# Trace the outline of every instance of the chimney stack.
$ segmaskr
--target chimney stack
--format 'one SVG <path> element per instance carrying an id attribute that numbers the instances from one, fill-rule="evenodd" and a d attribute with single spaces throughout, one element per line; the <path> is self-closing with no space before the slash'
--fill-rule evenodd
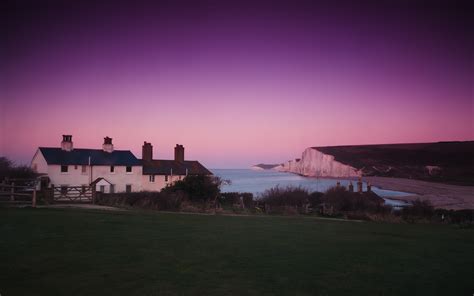
<path id="1" fill-rule="evenodd" d="M 354 192 L 354 187 L 351 181 L 348 186 L 349 193 L 350 191 L 351 193 Z"/>
<path id="2" fill-rule="evenodd" d="M 145 161 L 149 161 L 153 160 L 153 145 L 152 147 L 151 143 L 148 143 L 145 141 L 142 147 L 142 159 Z"/>
<path id="3" fill-rule="evenodd" d="M 184 162 L 184 146 L 182 145 L 176 144 L 175 151 L 175 161 Z"/>
<path id="4" fill-rule="evenodd" d="M 104 138 L 103 149 L 103 151 L 110 153 L 112 153 L 114 149 L 113 146 L 112 142 L 112 138 L 111 138 L 107 136 L 107 137 Z"/>
<path id="5" fill-rule="evenodd" d="M 72 135 L 63 135 L 63 139 L 61 143 L 61 149 L 64 151 L 72 151 L 73 149 Z"/>
<path id="6" fill-rule="evenodd" d="M 363 191 L 362 187 L 363 189 L 363 185 L 362 180 L 360 177 L 359 180 L 357 183 L 357 187 L 358 193 L 362 193 Z"/>

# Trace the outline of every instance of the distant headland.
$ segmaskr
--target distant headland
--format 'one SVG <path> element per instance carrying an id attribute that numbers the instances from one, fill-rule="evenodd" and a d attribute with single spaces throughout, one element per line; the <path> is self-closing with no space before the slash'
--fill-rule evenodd
<path id="1" fill-rule="evenodd" d="M 256 170 L 269 170 L 274 169 L 281 168 L 283 164 L 265 164 L 261 163 L 256 165 L 251 166 L 251 169 Z"/>

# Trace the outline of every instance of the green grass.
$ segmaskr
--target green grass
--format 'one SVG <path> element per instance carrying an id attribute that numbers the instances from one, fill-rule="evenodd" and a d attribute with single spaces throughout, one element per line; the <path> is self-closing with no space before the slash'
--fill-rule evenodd
<path id="1" fill-rule="evenodd" d="M 22 295 L 303 295 L 472 295 L 474 291 L 474 230 L 442 225 L 405 225 L 330 221 L 298 217 L 240 217 L 169 214 L 153 212 L 108 212 L 77 210 L 29 209 L 0 209 L 0 292 L 1 296 Z"/>

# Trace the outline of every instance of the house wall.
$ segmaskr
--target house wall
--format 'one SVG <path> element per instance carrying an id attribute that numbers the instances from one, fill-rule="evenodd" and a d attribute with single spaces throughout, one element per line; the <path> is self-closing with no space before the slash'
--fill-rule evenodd
<path id="1" fill-rule="evenodd" d="M 43 155 L 39 149 L 38 148 L 32 160 L 31 164 L 31 168 L 35 170 L 38 173 L 43 174 L 47 174 L 48 170 L 48 166 L 46 161 Z"/>
<path id="2" fill-rule="evenodd" d="M 128 184 L 132 185 L 132 191 L 134 192 L 142 190 L 142 166 L 132 166 L 132 172 L 128 173 L 126 171 L 126 166 L 114 166 L 115 168 L 113 173 L 110 172 L 110 166 L 86 166 L 85 172 L 82 172 L 82 165 L 68 165 L 68 172 L 61 172 L 61 165 L 47 165 L 47 164 L 42 153 L 38 150 L 32 161 L 32 167 L 36 167 L 38 173 L 46 173 L 54 186 L 68 185 L 69 186 L 77 186 L 88 185 L 93 181 L 100 177 L 105 179 L 115 186 L 115 192 L 125 192 L 127 183 Z"/>
<path id="3" fill-rule="evenodd" d="M 142 190 L 145 191 L 159 191 L 163 188 L 168 184 L 170 184 L 178 180 L 180 180 L 184 179 L 185 175 L 178 175 L 168 176 L 168 180 L 166 183 L 165 179 L 165 175 L 155 175 L 155 180 L 154 182 L 150 182 L 150 175 L 142 175 L 142 180 L 141 178 L 142 186 Z"/>
<path id="4" fill-rule="evenodd" d="M 133 166 L 131 174 L 126 172 L 126 166 L 115 166 L 114 174 L 110 172 L 110 166 L 92 166 L 92 180 L 102 177 L 111 183 L 115 185 L 115 192 L 126 192 L 126 185 L 128 184 L 132 185 L 132 192 L 137 192 L 142 190 L 141 178 L 142 176 L 142 166 Z"/>

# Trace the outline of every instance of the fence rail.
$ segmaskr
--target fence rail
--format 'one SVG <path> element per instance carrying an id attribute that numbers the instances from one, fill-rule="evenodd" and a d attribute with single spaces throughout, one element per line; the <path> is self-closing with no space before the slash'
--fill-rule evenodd
<path id="1" fill-rule="evenodd" d="M 14 179 L 21 184 L 27 184 L 25 185 L 15 185 L 15 182 L 10 180 L 8 184 L 6 181 L 0 182 L 0 201 L 10 203 L 31 203 L 32 207 L 36 207 L 37 190 L 36 189 L 37 184 L 36 180 L 20 180 Z"/>
<path id="2" fill-rule="evenodd" d="M 89 186 L 62 186 L 60 187 L 52 187 L 53 191 L 53 202 L 93 202 L 94 196 L 93 187 Z"/>

